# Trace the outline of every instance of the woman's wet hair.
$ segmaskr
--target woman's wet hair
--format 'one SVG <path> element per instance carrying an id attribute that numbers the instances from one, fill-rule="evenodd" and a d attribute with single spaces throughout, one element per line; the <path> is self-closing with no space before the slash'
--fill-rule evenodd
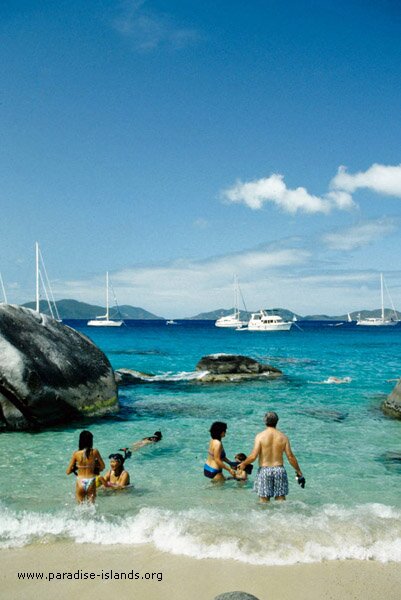
<path id="1" fill-rule="evenodd" d="M 239 453 L 235 455 L 235 457 L 236 459 L 241 461 L 241 462 L 245 460 L 246 459 L 246 455 L 243 453 Z"/>
<path id="2" fill-rule="evenodd" d="M 79 450 L 84 450 L 85 457 L 88 458 L 93 447 L 93 435 L 90 431 L 86 430 L 84 430 L 80 433 L 79 440 Z"/>
<path id="3" fill-rule="evenodd" d="M 276 412 L 271 411 L 266 413 L 264 419 L 266 426 L 269 426 L 274 427 L 277 425 L 279 418 Z"/>
<path id="4" fill-rule="evenodd" d="M 214 439 L 221 440 L 221 437 L 222 433 L 226 432 L 227 428 L 227 424 L 223 422 L 215 422 L 211 425 L 210 432 L 211 438 Z"/>

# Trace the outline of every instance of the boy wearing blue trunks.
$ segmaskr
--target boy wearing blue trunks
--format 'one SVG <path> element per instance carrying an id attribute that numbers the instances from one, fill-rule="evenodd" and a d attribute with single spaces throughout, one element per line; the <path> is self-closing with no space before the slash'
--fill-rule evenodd
<path id="1" fill-rule="evenodd" d="M 266 429 L 258 434 L 256 436 L 253 450 L 249 456 L 237 466 L 240 469 L 244 469 L 258 458 L 259 460 L 259 469 L 254 485 L 254 490 L 258 495 L 261 502 L 269 502 L 272 496 L 279 501 L 285 500 L 288 493 L 288 477 L 283 462 L 283 455 L 285 454 L 288 460 L 295 470 L 299 482 L 304 488 L 305 482 L 300 467 L 296 458 L 292 451 L 288 437 L 276 428 L 279 417 L 275 412 L 268 412 L 265 416 Z"/>

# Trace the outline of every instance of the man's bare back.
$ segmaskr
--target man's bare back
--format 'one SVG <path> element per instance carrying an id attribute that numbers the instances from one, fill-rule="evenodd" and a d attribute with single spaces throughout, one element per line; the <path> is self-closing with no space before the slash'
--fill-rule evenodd
<path id="1" fill-rule="evenodd" d="M 267 466 L 283 466 L 283 454 L 286 450 L 288 443 L 288 437 L 281 432 L 269 426 L 266 430 L 258 434 L 255 439 L 255 447 L 258 446 L 259 467 Z"/>
<path id="2" fill-rule="evenodd" d="M 283 461 L 283 455 L 286 455 L 290 463 L 296 471 L 297 477 L 302 478 L 302 473 L 297 460 L 291 449 L 290 443 L 288 437 L 276 428 L 278 417 L 276 413 L 272 412 L 265 414 L 266 429 L 255 436 L 255 440 L 254 447 L 251 453 L 243 462 L 238 465 L 238 469 L 243 469 L 258 458 L 260 467 L 257 480 L 255 483 L 261 501 L 268 501 L 274 495 L 277 500 L 284 500 L 288 491 L 288 483 Z M 277 479 L 277 485 L 272 485 L 269 479 L 269 485 L 261 480 L 267 477 L 272 477 Z M 281 468 L 281 471 L 272 474 L 269 472 L 260 474 L 261 471 L 271 470 Z M 259 479 L 261 479 L 260 486 L 257 485 Z"/>

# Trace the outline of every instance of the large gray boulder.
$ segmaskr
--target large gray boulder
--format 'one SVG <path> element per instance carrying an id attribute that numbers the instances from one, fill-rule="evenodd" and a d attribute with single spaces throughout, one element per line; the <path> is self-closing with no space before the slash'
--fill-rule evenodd
<path id="1" fill-rule="evenodd" d="M 118 410 L 117 388 L 112 368 L 104 353 L 85 336 L 45 315 L 39 314 L 32 310 L 14 305 L 0 304 L 0 427 L 4 429 L 27 429 L 65 422 L 84 416 L 101 416 Z"/>
<path id="2" fill-rule="evenodd" d="M 396 418 L 401 419 L 401 379 L 400 379 L 391 393 L 383 403 L 382 406 L 382 411 L 389 415 Z"/>
<path id="3" fill-rule="evenodd" d="M 282 375 L 282 371 L 270 365 L 260 363 L 252 358 L 241 355 L 236 355 L 220 353 L 205 356 L 196 364 L 196 370 L 204 373 L 199 381 L 206 382 L 231 382 L 264 377 L 273 378 L 278 377 Z"/>

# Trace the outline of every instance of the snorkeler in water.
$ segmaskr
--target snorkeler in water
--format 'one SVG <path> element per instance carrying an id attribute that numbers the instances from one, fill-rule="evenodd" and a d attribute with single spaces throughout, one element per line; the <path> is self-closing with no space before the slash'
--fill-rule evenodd
<path id="1" fill-rule="evenodd" d="M 161 431 L 156 431 L 152 436 L 146 437 L 141 440 L 134 442 L 131 446 L 131 450 L 135 451 L 147 445 L 159 442 L 162 438 L 163 437 Z"/>

